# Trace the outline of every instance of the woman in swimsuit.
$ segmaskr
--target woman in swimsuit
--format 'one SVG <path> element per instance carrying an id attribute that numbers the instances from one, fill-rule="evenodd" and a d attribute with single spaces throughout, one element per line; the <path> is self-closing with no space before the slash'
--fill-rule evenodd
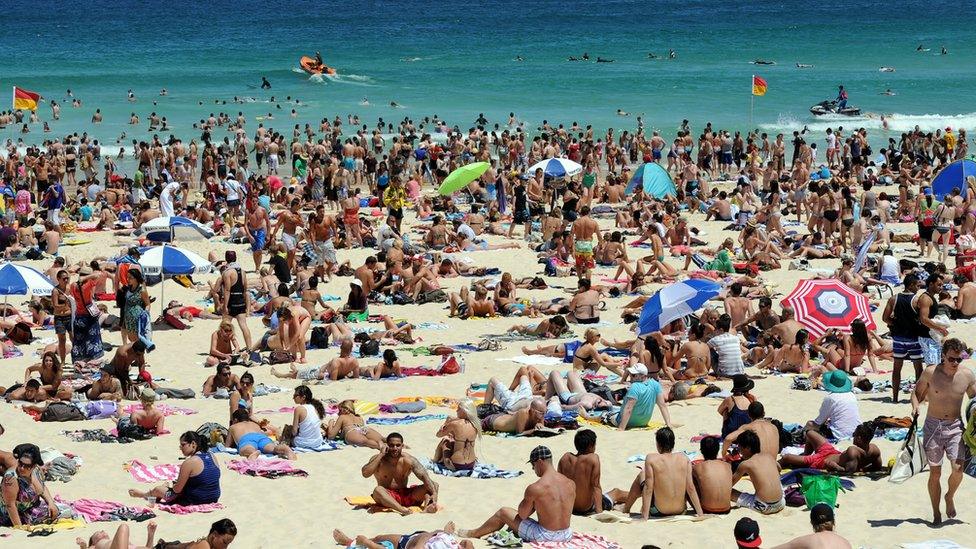
<path id="1" fill-rule="evenodd" d="M 732 377 L 733 381 L 733 386 L 731 390 L 731 396 L 725 398 L 716 411 L 723 417 L 721 433 L 723 439 L 729 434 L 737 430 L 742 426 L 752 421 L 748 413 L 748 408 L 756 399 L 750 392 L 755 383 L 744 374 L 739 374 Z"/>
<path id="2" fill-rule="evenodd" d="M 808 339 L 808 333 L 806 329 L 801 329 L 796 332 L 795 343 L 786 345 L 777 350 L 775 354 L 766 356 L 768 357 L 756 367 L 760 369 L 769 368 L 782 372 L 807 373 L 810 369 L 810 353 L 806 347 Z"/>
<path id="3" fill-rule="evenodd" d="M 246 363 L 247 356 L 247 352 L 241 349 L 235 334 L 232 322 L 229 320 L 222 320 L 218 329 L 211 335 L 211 344 L 209 354 L 205 362 L 206 366 L 211 367 L 220 364 L 229 364 Z"/>
<path id="4" fill-rule="evenodd" d="M 391 349 L 386 349 L 383 353 L 383 360 L 374 366 L 371 370 L 369 375 L 372 379 L 377 380 L 383 378 L 394 377 L 392 378 L 402 377 L 402 369 L 395 351 Z"/>
<path id="5" fill-rule="evenodd" d="M 459 404 L 457 410 L 457 418 L 448 418 L 435 435 L 443 438 L 438 445 L 433 460 L 451 471 L 473 471 L 476 462 L 475 443 L 481 436 L 481 423 L 479 419 L 473 401 L 464 398 Z"/>
<path id="6" fill-rule="evenodd" d="M 643 349 L 639 351 L 636 355 L 631 355 L 635 362 L 643 363 L 647 368 L 649 377 L 660 382 L 662 372 L 667 379 L 674 383 L 675 379 L 671 371 L 664 366 L 671 362 L 670 357 L 670 350 L 666 351 L 662 349 L 661 342 L 655 337 L 649 336 L 644 339 Z M 621 381 L 626 382 L 628 373 L 624 371 Z"/>
<path id="7" fill-rule="evenodd" d="M 297 357 L 297 362 L 303 364 L 307 363 L 306 354 L 306 341 L 305 337 L 310 328 L 312 320 L 311 315 L 304 307 L 296 306 L 283 307 L 278 310 L 279 325 L 277 338 L 282 350 L 292 352 Z M 274 347 L 269 340 L 269 346 Z"/>
<path id="8" fill-rule="evenodd" d="M 48 352 L 42 354 L 42 362 L 28 367 L 25 371 L 24 382 L 30 379 L 32 372 L 39 372 L 41 383 L 41 388 L 54 397 L 63 400 L 70 400 L 73 392 L 71 387 L 62 383 L 62 370 L 61 363 L 56 352 Z"/>
<path id="9" fill-rule="evenodd" d="M 131 497 L 157 500 L 160 503 L 190 505 L 212 504 L 218 502 L 220 495 L 220 469 L 213 454 L 208 451 L 209 443 L 207 439 L 193 431 L 188 431 L 179 437 L 180 452 L 185 459 L 180 466 L 177 478 L 173 483 L 161 485 L 146 491 L 130 489 L 128 493 Z"/>
<path id="10" fill-rule="evenodd" d="M 386 444 L 383 436 L 375 430 L 366 426 L 364 420 L 355 411 L 355 400 L 344 400 L 338 404 L 338 417 L 327 424 L 326 437 L 331 440 L 342 440 L 353 446 L 363 446 L 382 451 L 385 449 Z"/>
<path id="11" fill-rule="evenodd" d="M 235 390 L 230 394 L 229 403 L 230 414 L 232 414 L 239 409 L 253 411 L 253 398 L 254 380 L 253 375 L 249 372 L 245 372 L 240 378 L 239 390 Z"/>
<path id="12" fill-rule="evenodd" d="M 553 338 L 558 337 L 568 330 L 567 324 L 564 318 L 560 315 L 555 315 L 536 324 L 512 326 L 508 331 L 510 333 L 518 333 L 524 335 L 536 336 L 546 338 Z"/>
<path id="13" fill-rule="evenodd" d="M 538 346 L 535 350 L 524 346 L 521 351 L 527 355 L 541 355 L 562 358 L 564 363 L 572 363 L 575 369 L 588 369 L 594 372 L 598 371 L 600 367 L 605 367 L 618 375 L 623 376 L 622 367 L 625 361 L 598 352 L 595 345 L 601 338 L 598 330 L 591 328 L 584 333 L 584 341 L 572 341 L 561 344 L 545 346 Z"/>
<path id="14" fill-rule="evenodd" d="M 165 431 L 164 427 L 165 417 L 162 412 L 154 407 L 156 396 L 155 391 L 145 386 L 139 394 L 139 399 L 142 409 L 136 409 L 132 411 L 130 415 L 119 419 L 119 423 L 126 420 L 154 434 L 163 434 Z"/>

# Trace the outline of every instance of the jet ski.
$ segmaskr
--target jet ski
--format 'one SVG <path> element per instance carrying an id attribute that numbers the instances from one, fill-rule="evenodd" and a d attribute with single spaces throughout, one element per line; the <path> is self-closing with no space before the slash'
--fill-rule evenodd
<path id="1" fill-rule="evenodd" d="M 811 107 L 810 112 L 816 116 L 831 114 L 837 114 L 847 116 L 857 116 L 861 114 L 860 108 L 848 105 L 842 109 L 838 109 L 836 101 L 831 100 L 829 101 L 823 101 Z"/>
<path id="2" fill-rule="evenodd" d="M 311 75 L 317 74 L 334 75 L 336 74 L 336 69 L 328 66 L 323 63 L 319 63 L 314 57 L 306 56 L 302 56 L 300 59 L 300 66 L 302 70 Z"/>

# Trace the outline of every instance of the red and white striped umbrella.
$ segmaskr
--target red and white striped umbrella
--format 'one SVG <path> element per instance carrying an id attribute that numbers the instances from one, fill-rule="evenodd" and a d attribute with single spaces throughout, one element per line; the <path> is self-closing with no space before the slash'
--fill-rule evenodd
<path id="1" fill-rule="evenodd" d="M 801 281 L 791 293 L 780 302 L 784 306 L 789 306 L 794 309 L 796 320 L 806 327 L 814 339 L 819 338 L 829 329 L 836 329 L 850 334 L 852 322 L 857 319 L 862 320 L 868 329 L 875 329 L 876 325 L 872 315 L 868 298 L 837 279 L 810 279 Z"/>

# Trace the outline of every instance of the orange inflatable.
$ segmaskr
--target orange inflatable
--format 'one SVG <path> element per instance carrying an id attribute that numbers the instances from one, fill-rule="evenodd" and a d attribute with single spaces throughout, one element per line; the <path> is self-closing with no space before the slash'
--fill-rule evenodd
<path id="1" fill-rule="evenodd" d="M 333 68 L 323 64 L 319 64 L 314 57 L 304 56 L 300 60 L 300 66 L 307 74 L 323 74 L 332 75 L 336 74 L 336 70 Z"/>

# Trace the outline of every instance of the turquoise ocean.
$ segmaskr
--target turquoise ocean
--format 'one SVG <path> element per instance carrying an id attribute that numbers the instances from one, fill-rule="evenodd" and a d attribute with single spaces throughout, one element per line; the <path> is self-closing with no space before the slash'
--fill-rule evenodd
<path id="1" fill-rule="evenodd" d="M 697 128 L 710 121 L 719 128 L 749 129 L 751 75 L 758 74 L 768 81 L 768 94 L 755 99 L 752 127 L 771 132 L 842 125 L 868 127 L 874 140 L 920 125 L 923 129 L 976 126 L 976 31 L 976 3 L 863 0 L 859 2 L 687 1 L 667 3 L 609 0 L 599 2 L 509 1 L 451 3 L 401 2 L 114 2 L 91 0 L 87 2 L 5 2 L 0 33 L 0 98 L 16 85 L 62 102 L 62 120 L 52 121 L 46 104 L 38 113 L 51 124 L 53 137 L 88 130 L 110 150 L 123 130 L 129 140 L 148 138 L 145 121 L 151 111 L 167 117 L 174 133 L 185 139 L 199 137 L 191 125 L 213 112 L 243 113 L 251 120 L 273 111 L 276 120 L 265 123 L 289 134 L 293 124 L 358 113 L 364 124 L 437 115 L 466 130 L 480 114 L 504 126 L 511 111 L 532 131 L 543 122 L 634 129 L 636 114 L 643 114 L 646 127 L 671 136 L 684 118 Z M 852 120 L 815 119 L 807 110 L 816 102 L 833 97 L 840 83 L 849 88 L 850 102 L 869 113 L 888 113 L 891 130 L 884 132 L 875 114 Z M 340 73 L 334 77 L 310 77 L 298 70 L 298 58 L 317 51 Z M 300 98 L 297 120 L 289 118 L 290 104 L 279 110 L 268 99 Z M 84 103 L 76 110 L 65 100 L 68 88 Z M 0 130 L 0 139 L 20 137 L 19 126 Z M 145 122 L 137 129 L 127 125 L 129 113 L 136 112 Z M 35 125 L 25 141 L 40 142 L 45 136 Z M 97 107 L 106 121 L 95 127 L 89 121 Z M 569 62 L 566 58 L 589 53 L 590 62 Z M 665 59 L 670 48 L 677 52 L 674 60 L 648 58 L 649 52 Z M 262 75 L 272 83 L 272 90 L 259 89 Z M 752 65 L 754 59 L 774 60 L 775 65 Z M 125 100 L 128 88 L 138 96 L 134 104 Z M 246 105 L 232 104 L 233 97 L 248 97 Z M 614 63 L 596 63 L 598 55 Z M 618 117 L 617 108 L 632 114 Z M 889 87 L 896 95 L 881 95 Z"/>

